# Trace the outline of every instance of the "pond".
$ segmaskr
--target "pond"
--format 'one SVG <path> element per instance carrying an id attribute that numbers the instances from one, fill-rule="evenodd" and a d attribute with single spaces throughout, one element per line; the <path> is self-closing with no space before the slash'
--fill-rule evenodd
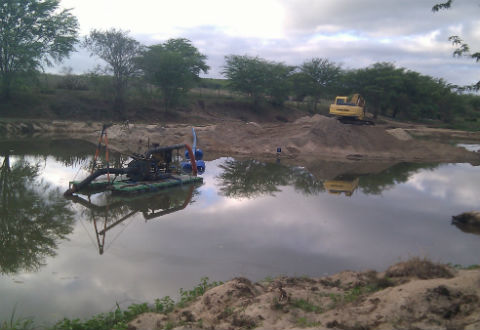
<path id="1" fill-rule="evenodd" d="M 478 208 L 480 192 L 480 169 L 469 164 L 406 164 L 373 166 L 375 173 L 356 173 L 354 163 L 342 168 L 342 163 L 320 162 L 312 174 L 303 168 L 287 166 L 272 159 L 271 163 L 223 158 L 207 162 L 203 185 L 182 187 L 149 195 L 124 198 L 103 194 L 66 199 L 62 195 L 71 179 L 85 177 L 95 146 L 77 141 L 35 139 L 28 141 L 0 141 L 1 190 L 0 211 L 0 321 L 9 319 L 14 309 L 16 317 L 34 317 L 36 323 L 51 323 L 64 317 L 85 317 L 115 309 L 116 303 L 124 307 L 132 303 L 151 302 L 166 295 L 177 297 L 179 288 L 191 289 L 204 275 L 215 281 L 225 281 L 239 275 L 255 280 L 282 275 L 303 276 L 322 276 L 344 270 L 384 269 L 395 262 L 414 256 L 427 257 L 434 261 L 466 265 L 479 264 L 480 236 L 463 231 L 451 224 L 451 216 Z"/>

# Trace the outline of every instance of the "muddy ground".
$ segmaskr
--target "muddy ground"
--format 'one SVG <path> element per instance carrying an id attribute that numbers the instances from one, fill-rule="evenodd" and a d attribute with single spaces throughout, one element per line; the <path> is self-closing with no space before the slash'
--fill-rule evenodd
<path id="1" fill-rule="evenodd" d="M 480 133 L 456 131 L 430 128 L 419 125 L 390 122 L 373 126 L 345 125 L 333 118 L 319 115 L 301 117 L 294 121 L 269 123 L 246 122 L 239 120 L 216 120 L 212 118 L 211 123 L 195 124 L 147 124 L 133 123 L 112 125 L 108 130 L 109 147 L 123 153 L 142 153 L 155 143 L 166 145 L 185 143 L 192 144 L 192 126 L 196 129 L 199 147 L 203 149 L 206 161 L 223 156 L 228 156 L 240 158 L 275 159 L 277 155 L 277 148 L 281 148 L 280 158 L 287 163 L 305 166 L 313 172 L 318 163 L 326 160 L 353 163 L 356 168 L 366 167 L 371 168 L 373 163 L 383 163 L 391 165 L 402 161 L 413 162 L 468 162 L 475 165 L 480 164 L 480 154 L 456 147 L 449 143 L 452 139 L 474 141 L 480 141 Z M 70 138 L 77 138 L 97 143 L 102 124 L 61 121 L 51 122 L 13 123 L 0 127 L 6 134 L 15 135 L 23 133 L 34 134 L 50 134 L 58 136 L 64 135 Z"/>
<path id="2" fill-rule="evenodd" d="M 128 324 L 130 329 L 161 329 L 165 328 L 186 329 L 258 329 L 282 329 L 305 328 L 328 329 L 480 329 L 480 269 L 458 270 L 445 265 L 435 264 L 427 260 L 414 258 L 392 266 L 383 273 L 372 271 L 357 272 L 345 271 L 328 277 L 316 278 L 281 277 L 253 283 L 244 278 L 236 278 L 222 285 L 212 288 L 182 308 L 178 307 L 168 314 L 144 313 Z"/>

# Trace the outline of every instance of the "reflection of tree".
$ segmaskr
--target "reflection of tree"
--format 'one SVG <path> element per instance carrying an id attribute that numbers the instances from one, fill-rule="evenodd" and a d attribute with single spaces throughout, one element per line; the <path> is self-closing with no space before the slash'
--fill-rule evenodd
<path id="1" fill-rule="evenodd" d="M 314 175 L 309 172 L 304 168 L 293 168 L 291 173 L 291 177 L 292 183 L 297 191 L 301 192 L 306 195 L 315 195 L 321 192 L 325 191 L 324 185 Z"/>
<path id="2" fill-rule="evenodd" d="M 11 274 L 22 270 L 31 271 L 37 270 L 43 265 L 47 256 L 54 256 L 56 252 L 58 241 L 65 238 L 73 229 L 73 213 L 68 207 L 68 202 L 64 200 L 59 190 L 49 189 L 49 184 L 36 180 L 39 174 L 39 166 L 30 164 L 21 158 L 11 164 L 10 156 L 6 155 L 3 160 L 0 170 L 0 273 Z"/>
<path id="3" fill-rule="evenodd" d="M 268 194 L 272 195 L 279 190 L 279 186 L 291 185 L 298 191 L 307 195 L 314 195 L 319 193 L 325 191 L 325 185 L 327 181 L 323 182 L 317 178 L 305 169 L 300 167 L 290 167 L 277 163 L 265 163 L 253 160 L 237 160 L 229 159 L 223 164 L 219 166 L 223 171 L 218 177 L 221 181 L 220 190 L 225 196 L 232 197 L 245 197 L 250 198 L 264 194 Z M 351 166 L 347 167 L 346 173 L 337 176 L 335 180 L 349 181 L 353 189 L 357 187 L 357 183 L 362 192 L 366 194 L 379 194 L 384 190 L 389 189 L 396 184 L 406 182 L 410 176 L 422 169 L 435 169 L 439 164 L 399 163 L 379 173 L 363 175 L 359 175 L 353 174 Z"/>
<path id="4" fill-rule="evenodd" d="M 359 186 L 362 192 L 366 194 L 370 194 L 379 195 L 384 190 L 392 188 L 394 185 L 405 182 L 414 174 L 423 169 L 433 170 L 439 165 L 437 164 L 402 163 L 399 163 L 378 174 L 370 174 L 360 177 Z"/>
<path id="5" fill-rule="evenodd" d="M 31 139 L 27 141 L 23 140 L 14 141 L 8 140 L 4 141 L 0 141 L 0 154 L 6 153 L 10 150 L 14 150 L 14 155 L 22 155 L 37 156 L 46 159 L 47 155 L 52 157 L 57 161 L 68 167 L 75 167 L 79 166 L 87 170 L 91 169 L 92 158 L 95 153 L 96 145 L 86 141 L 70 139 L 63 139 L 53 140 L 52 139 Z M 126 157 L 120 154 L 110 150 L 110 166 L 115 167 L 120 167 L 126 161 Z M 102 157 L 106 154 L 103 149 L 99 156 Z"/>
<path id="6" fill-rule="evenodd" d="M 279 191 L 278 186 L 294 185 L 295 189 L 301 191 L 306 194 L 314 194 L 323 190 L 322 184 L 312 175 L 302 168 L 293 168 L 277 163 L 265 163 L 254 160 L 227 160 L 225 163 L 219 166 L 223 171 L 219 177 L 222 180 L 220 190 L 225 196 L 232 197 L 244 197 L 251 198 L 259 195 L 266 194 L 272 195 Z"/>

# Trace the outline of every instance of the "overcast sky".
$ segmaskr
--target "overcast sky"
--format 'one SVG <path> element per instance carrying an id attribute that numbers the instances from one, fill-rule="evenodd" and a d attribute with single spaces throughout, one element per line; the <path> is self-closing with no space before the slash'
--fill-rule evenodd
<path id="1" fill-rule="evenodd" d="M 347 68 L 365 67 L 376 62 L 393 62 L 396 66 L 405 68 L 446 80 L 452 83 L 462 85 L 474 83 L 480 79 L 480 65 L 468 58 L 452 58 L 453 48 L 447 39 L 451 35 L 460 35 L 476 51 L 480 51 L 480 0 L 454 0 L 452 9 L 433 13 L 431 7 L 442 0 L 218 0 L 135 0 L 61 0 L 62 7 L 70 8 L 79 21 L 82 37 L 93 29 L 118 28 L 129 31 L 131 36 L 146 45 L 164 42 L 170 38 L 188 38 L 208 58 L 207 63 L 211 68 L 207 76 L 220 78 L 225 55 L 237 54 L 254 56 L 295 66 L 314 57 L 327 58 Z M 78 73 L 84 73 L 102 62 L 82 49 L 54 70 L 59 71 L 62 66 L 70 66 Z"/>

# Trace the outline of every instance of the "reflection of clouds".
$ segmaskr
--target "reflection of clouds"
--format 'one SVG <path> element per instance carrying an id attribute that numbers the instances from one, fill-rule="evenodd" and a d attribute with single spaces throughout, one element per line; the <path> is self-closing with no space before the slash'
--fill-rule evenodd
<path id="1" fill-rule="evenodd" d="M 152 301 L 165 295 L 177 296 L 178 288 L 191 288 L 205 275 L 214 280 L 227 280 L 239 274 L 257 280 L 266 276 L 287 275 L 321 275 L 347 269 L 373 268 L 380 270 L 402 258 L 419 255 L 438 261 L 466 264 L 479 263 L 473 251 L 480 249 L 480 239 L 473 235 L 467 235 L 450 225 L 450 217 L 478 204 L 474 199 L 480 192 L 475 183 L 480 179 L 477 169 L 467 164 L 444 165 L 432 170 L 419 170 L 405 183 L 396 185 L 379 195 L 365 195 L 359 190 L 350 198 L 322 193 L 306 196 L 297 192 L 293 186 L 282 186 L 275 196 L 265 195 L 248 199 L 229 198 L 219 194 L 219 166 L 224 160 L 208 162 L 203 184 L 195 201 L 183 210 L 147 222 L 139 212 L 107 233 L 105 255 L 99 256 L 92 222 L 82 218 L 82 205 L 71 205 L 77 214 L 74 232 L 61 244 L 56 257 L 47 259 L 47 265 L 36 273 L 23 273 L 14 277 L 23 284 L 14 283 L 10 278 L 0 278 L 0 319 L 10 316 L 12 306 L 18 301 L 18 311 L 25 315 L 35 315 L 37 319 L 58 319 L 62 317 L 83 317 L 114 308 L 115 302 L 127 304 L 135 302 Z M 62 166 L 47 158 L 48 169 L 56 169 Z M 100 194 L 93 197 L 95 202 L 103 203 L 105 196 Z M 64 169 L 65 181 L 71 180 L 72 173 Z"/>
<path id="2" fill-rule="evenodd" d="M 479 207 L 480 186 L 478 184 L 480 177 L 480 169 L 469 164 L 450 164 L 441 166 L 435 171 L 424 171 L 414 174 L 408 181 L 406 185 L 419 191 L 421 191 L 428 195 L 436 197 L 440 199 L 452 201 L 463 206 L 472 208 Z"/>

